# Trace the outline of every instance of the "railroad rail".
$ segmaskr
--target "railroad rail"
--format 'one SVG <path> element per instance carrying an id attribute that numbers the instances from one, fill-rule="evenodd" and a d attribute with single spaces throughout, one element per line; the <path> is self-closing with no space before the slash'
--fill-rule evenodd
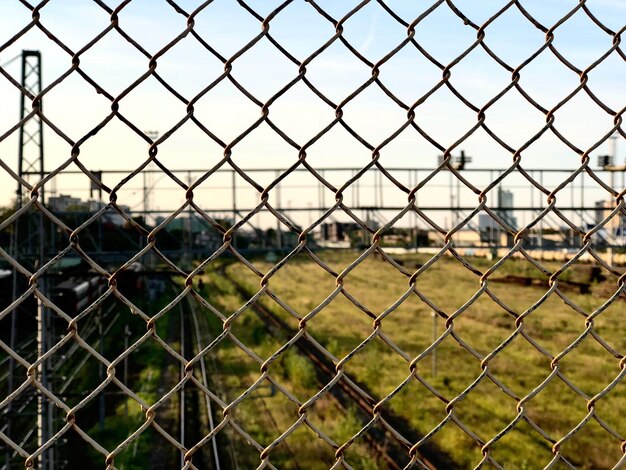
<path id="1" fill-rule="evenodd" d="M 379 439 L 375 439 L 365 432 L 364 437 L 375 453 L 392 469 L 403 469 L 399 462 L 408 461 L 409 451 L 414 443 L 420 441 L 423 436 L 416 432 L 405 418 L 396 415 L 385 409 L 381 410 L 377 409 L 377 402 L 371 395 L 366 386 L 351 378 L 344 372 L 342 379 L 337 382 L 336 387 L 329 388 L 329 393 L 338 405 L 345 410 L 349 404 L 354 404 L 368 416 L 381 415 L 380 419 L 396 432 L 387 432 Z M 320 388 L 324 388 L 336 375 L 337 371 L 334 364 L 312 344 L 305 339 L 300 338 L 294 344 L 302 354 L 314 363 Z M 250 307 L 266 326 L 268 331 L 280 339 L 293 338 L 297 332 L 292 329 L 289 325 L 272 313 L 259 302 L 253 302 Z M 420 456 L 419 461 L 429 470 L 458 468 L 454 461 L 442 451 L 438 449 L 431 443 L 427 443 L 418 450 Z M 239 294 L 246 299 L 252 297 L 252 292 L 222 269 L 221 275 L 233 284 Z"/>

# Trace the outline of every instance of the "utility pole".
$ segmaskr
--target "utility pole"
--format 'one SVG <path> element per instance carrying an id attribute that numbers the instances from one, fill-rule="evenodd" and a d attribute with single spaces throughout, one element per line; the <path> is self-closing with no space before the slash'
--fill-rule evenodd
<path id="1" fill-rule="evenodd" d="M 616 165 L 615 163 L 617 156 L 617 146 L 618 134 L 616 131 L 610 138 L 610 155 L 603 155 L 598 157 L 598 165 L 604 170 L 610 172 L 610 185 L 615 191 L 615 172 L 622 172 L 622 184 L 624 180 L 624 173 L 626 170 L 626 164 L 622 165 Z M 612 221 L 607 224 L 606 228 L 611 232 L 612 238 L 612 242 L 607 249 L 607 262 L 611 265 L 613 265 L 613 245 L 617 239 L 618 233 L 623 225 L 623 216 L 619 214 L 619 218 L 617 223 Z M 610 199 L 608 206 L 609 210 L 613 205 L 614 201 Z"/>
<path id="2" fill-rule="evenodd" d="M 148 216 L 150 215 L 151 207 L 151 193 L 153 189 L 153 184 L 152 171 L 154 167 L 151 161 L 144 169 L 142 172 L 143 180 L 143 216 L 145 225 L 148 226 Z M 158 131 L 154 130 L 143 131 L 153 142 L 157 140 L 160 135 Z"/>
<path id="3" fill-rule="evenodd" d="M 41 52 L 33 50 L 23 50 L 21 54 L 21 67 L 20 122 L 30 115 L 29 119 L 21 124 L 19 130 L 18 163 L 18 176 L 33 187 L 44 178 L 44 148 L 42 110 L 42 101 L 39 97 L 42 89 L 42 67 Z M 12 245 L 15 257 L 36 271 L 45 263 L 45 252 L 47 244 L 43 212 L 34 210 L 25 214 L 23 219 L 16 221 L 12 234 L 14 238 Z M 42 447 L 52 434 L 52 414 L 53 410 L 41 392 L 37 391 L 37 446 Z M 37 353 L 40 358 L 48 349 L 51 333 L 51 324 L 48 310 L 43 302 L 38 298 L 36 311 L 37 331 Z M 18 181 L 16 196 L 16 211 L 35 196 L 40 204 L 45 204 L 44 187 L 39 188 L 36 195 Z M 54 461 L 52 448 L 41 454 L 38 467 L 45 470 L 53 469 Z M 49 365 L 44 361 L 37 368 L 36 378 L 44 387 L 48 387 L 47 369 Z M 46 281 L 42 275 L 37 281 L 37 290 L 48 298 Z M 15 333 L 16 321 L 11 321 L 11 348 L 19 347 L 15 344 Z M 13 299 L 17 294 L 17 280 L 18 272 L 14 270 Z M 13 311 L 11 316 L 15 317 L 17 311 Z M 15 366 L 11 364 L 11 374 Z M 13 418 L 9 412 L 9 421 Z M 35 243 L 37 237 L 39 242 Z"/>
<path id="4" fill-rule="evenodd" d="M 457 176 L 456 181 L 456 208 L 455 205 L 455 199 L 453 183 L 453 176 L 451 171 L 450 176 L 449 187 L 451 219 L 450 222 L 450 231 L 461 221 L 460 212 L 460 185 L 461 181 Z M 449 166 L 452 170 L 461 171 L 465 169 L 466 165 L 472 161 L 472 157 L 466 155 L 464 150 L 461 150 L 459 157 L 451 157 L 449 164 Z M 438 155 L 438 165 L 442 164 L 444 160 L 444 155 Z"/>
<path id="5" fill-rule="evenodd" d="M 187 234 L 186 254 L 189 264 L 190 270 L 194 268 L 191 267 L 193 261 L 193 257 L 192 252 L 194 244 L 194 223 L 193 210 L 190 204 L 188 207 L 188 214 L 187 221 L 188 225 Z M 190 171 L 187 174 L 187 182 L 189 188 L 192 184 L 192 175 Z"/>
<path id="6" fill-rule="evenodd" d="M 125 386 L 128 386 L 128 355 L 125 355 L 123 362 L 123 381 Z M 124 328 L 124 351 L 128 350 L 129 339 L 132 333 L 127 323 Z M 128 399 L 124 399 L 125 411 L 125 417 L 128 417 Z"/>
<path id="7" fill-rule="evenodd" d="M 282 235 L 281 222 L 277 217 L 276 222 L 276 244 L 278 251 L 282 250 Z M 276 209 L 280 212 L 282 209 L 280 183 L 274 187 L 276 194 Z M 280 172 L 276 170 L 275 176 L 277 180 L 280 176 Z"/>
<path id="8" fill-rule="evenodd" d="M 231 171 L 231 175 L 232 207 L 232 227 L 237 223 L 237 207 L 236 200 L 237 196 L 236 191 L 236 173 L 234 169 Z M 235 233 L 233 233 L 232 237 L 232 245 L 235 246 Z"/>

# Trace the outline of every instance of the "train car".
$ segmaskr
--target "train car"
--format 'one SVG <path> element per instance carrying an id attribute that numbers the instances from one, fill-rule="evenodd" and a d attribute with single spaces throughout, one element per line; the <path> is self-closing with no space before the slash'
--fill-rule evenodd
<path id="1" fill-rule="evenodd" d="M 75 316 L 94 302 L 106 289 L 106 284 L 103 278 L 99 277 L 93 277 L 86 279 L 74 278 L 61 282 L 53 289 L 52 298 L 53 302 L 62 310 L 70 316 Z"/>
<path id="2" fill-rule="evenodd" d="M 4 269 L 0 269 L 0 311 L 7 307 L 11 303 L 13 272 L 14 271 Z"/>
<path id="3" fill-rule="evenodd" d="M 128 295 L 143 291 L 146 287 L 146 283 L 145 266 L 139 262 L 135 262 L 130 264 L 127 268 L 120 272 L 117 278 L 117 286 L 124 295 Z"/>

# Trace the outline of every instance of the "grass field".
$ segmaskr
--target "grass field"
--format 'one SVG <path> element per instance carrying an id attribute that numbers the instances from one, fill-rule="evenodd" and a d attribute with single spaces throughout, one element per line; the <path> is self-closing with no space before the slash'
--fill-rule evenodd
<path id="1" fill-rule="evenodd" d="M 416 289 L 442 315 L 454 316 L 453 331 L 465 346 L 475 350 L 476 358 L 450 334 L 436 347 L 436 374 L 430 354 L 417 363 L 416 372 L 449 402 L 469 387 L 482 372 L 480 361 L 510 336 L 516 328 L 516 316 L 530 310 L 523 320 L 523 331 L 552 357 L 547 357 L 520 334 L 487 362 L 490 373 L 519 399 L 513 398 L 486 377 L 454 403 L 454 415 L 484 443 L 493 438 L 516 417 L 518 400 L 528 395 L 552 373 L 551 360 L 578 338 L 585 329 L 586 318 L 553 293 L 538 304 L 548 287 L 489 282 L 490 292 L 509 308 L 508 313 L 484 292 L 461 312 L 457 311 L 481 288 L 480 278 L 452 257 L 443 257 L 417 278 Z M 341 293 L 307 322 L 307 332 L 341 360 L 373 332 L 373 320 L 363 309 L 378 317 L 409 290 L 409 278 L 383 259 L 370 256 L 343 278 L 344 291 L 360 302 L 361 309 Z M 415 358 L 433 343 L 433 319 L 431 306 L 413 292 L 381 322 L 382 333 L 404 352 L 405 359 L 377 336 L 345 364 L 345 372 L 366 386 L 377 400 L 387 396 L 410 375 L 408 358 Z M 323 302 L 336 288 L 337 278 L 301 253 L 269 279 L 269 289 L 302 318 Z M 572 390 L 560 377 L 554 376 L 544 389 L 524 402 L 525 415 L 555 441 L 563 437 L 587 415 L 587 400 Z M 298 407 L 280 393 L 271 393 L 269 383 L 235 408 L 233 417 L 263 448 L 298 420 Z M 570 384 L 589 397 L 599 393 L 620 374 L 620 362 L 589 335 L 579 345 L 558 361 L 560 371 Z M 552 444 L 522 419 L 490 448 L 490 456 L 504 468 L 543 468 L 553 459 Z M 620 441 L 592 419 L 561 446 L 561 453 L 578 468 L 611 468 L 621 458 Z M 425 435 L 447 417 L 446 403 L 414 378 L 385 405 L 392 412 L 407 419 L 417 433 Z M 240 262 L 215 263 L 204 277 L 203 296 L 228 316 L 247 301 L 219 271 L 244 285 L 251 295 L 260 289 L 260 278 Z M 279 468 L 330 468 L 336 450 L 303 425 L 271 453 L 270 461 Z M 260 365 L 242 352 L 232 341 L 226 340 L 212 353 L 217 369 L 213 371 L 213 381 L 221 383 L 223 396 L 232 401 L 260 376 Z M 270 374 L 303 403 L 319 389 L 313 366 L 292 347 L 270 366 Z M 309 420 L 341 446 L 362 426 L 358 410 L 339 407 L 331 398 L 321 398 L 309 412 Z M 472 468 L 482 460 L 481 446 L 451 421 L 430 438 L 432 442 L 456 461 L 459 468 Z M 287 340 L 270 334 L 252 310 L 246 310 L 232 325 L 232 333 L 265 361 Z M 617 353 L 626 350 L 624 303 L 620 298 L 594 319 L 594 329 Z M 620 383 L 594 405 L 597 416 L 623 437 L 626 433 L 626 383 Z M 588 314 L 601 306 L 617 288 L 617 277 L 605 272 L 606 280 L 594 280 L 589 294 L 564 291 L 568 299 Z M 384 464 L 372 456 L 365 441 L 359 440 L 345 452 L 346 461 L 355 468 L 384 468 Z M 508 260 L 490 279 L 512 274 L 540 279 L 548 277 L 524 260 Z M 238 451 L 240 469 L 259 464 L 259 451 L 245 444 L 244 438 L 228 433 Z M 360 255 L 351 251 L 318 253 L 321 259 L 338 274 Z M 265 294 L 258 300 L 297 331 L 299 321 Z M 397 258 L 410 273 L 428 261 L 429 256 L 409 255 Z M 559 279 L 577 281 L 587 276 L 585 267 L 572 266 Z M 485 272 L 493 263 L 482 259 L 469 259 L 478 271 Z M 271 269 L 272 263 L 252 259 L 253 264 L 264 274 Z M 215 335 L 222 330 L 222 322 L 207 311 Z M 438 317 L 436 327 L 437 337 L 446 331 L 444 318 Z M 543 263 L 548 270 L 556 270 L 559 265 Z"/>

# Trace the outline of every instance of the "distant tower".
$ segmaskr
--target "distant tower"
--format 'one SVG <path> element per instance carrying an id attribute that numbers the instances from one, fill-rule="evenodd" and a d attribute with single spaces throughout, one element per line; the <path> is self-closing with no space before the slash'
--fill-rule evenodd
<path id="1" fill-rule="evenodd" d="M 22 124 L 19 129 L 18 168 L 18 175 L 31 184 L 41 180 L 44 176 L 43 126 L 42 118 L 37 114 L 33 114 L 28 121 Z M 32 102 L 34 97 L 41 92 L 41 55 L 40 51 L 23 50 L 21 62 L 21 83 L 22 89 L 20 95 L 20 120 L 22 120 L 33 111 Z M 18 183 L 16 202 L 19 208 L 30 196 L 27 189 Z M 43 188 L 39 194 L 39 201 L 44 202 Z M 42 108 L 42 103 L 40 99 L 37 104 L 40 112 Z"/>
<path id="2" fill-rule="evenodd" d="M 513 228 L 517 228 L 517 218 L 513 215 L 514 211 L 514 196 L 512 191 L 502 189 L 500 186 L 498 189 L 498 205 L 499 207 L 498 212 L 499 216 L 503 219 Z"/>

